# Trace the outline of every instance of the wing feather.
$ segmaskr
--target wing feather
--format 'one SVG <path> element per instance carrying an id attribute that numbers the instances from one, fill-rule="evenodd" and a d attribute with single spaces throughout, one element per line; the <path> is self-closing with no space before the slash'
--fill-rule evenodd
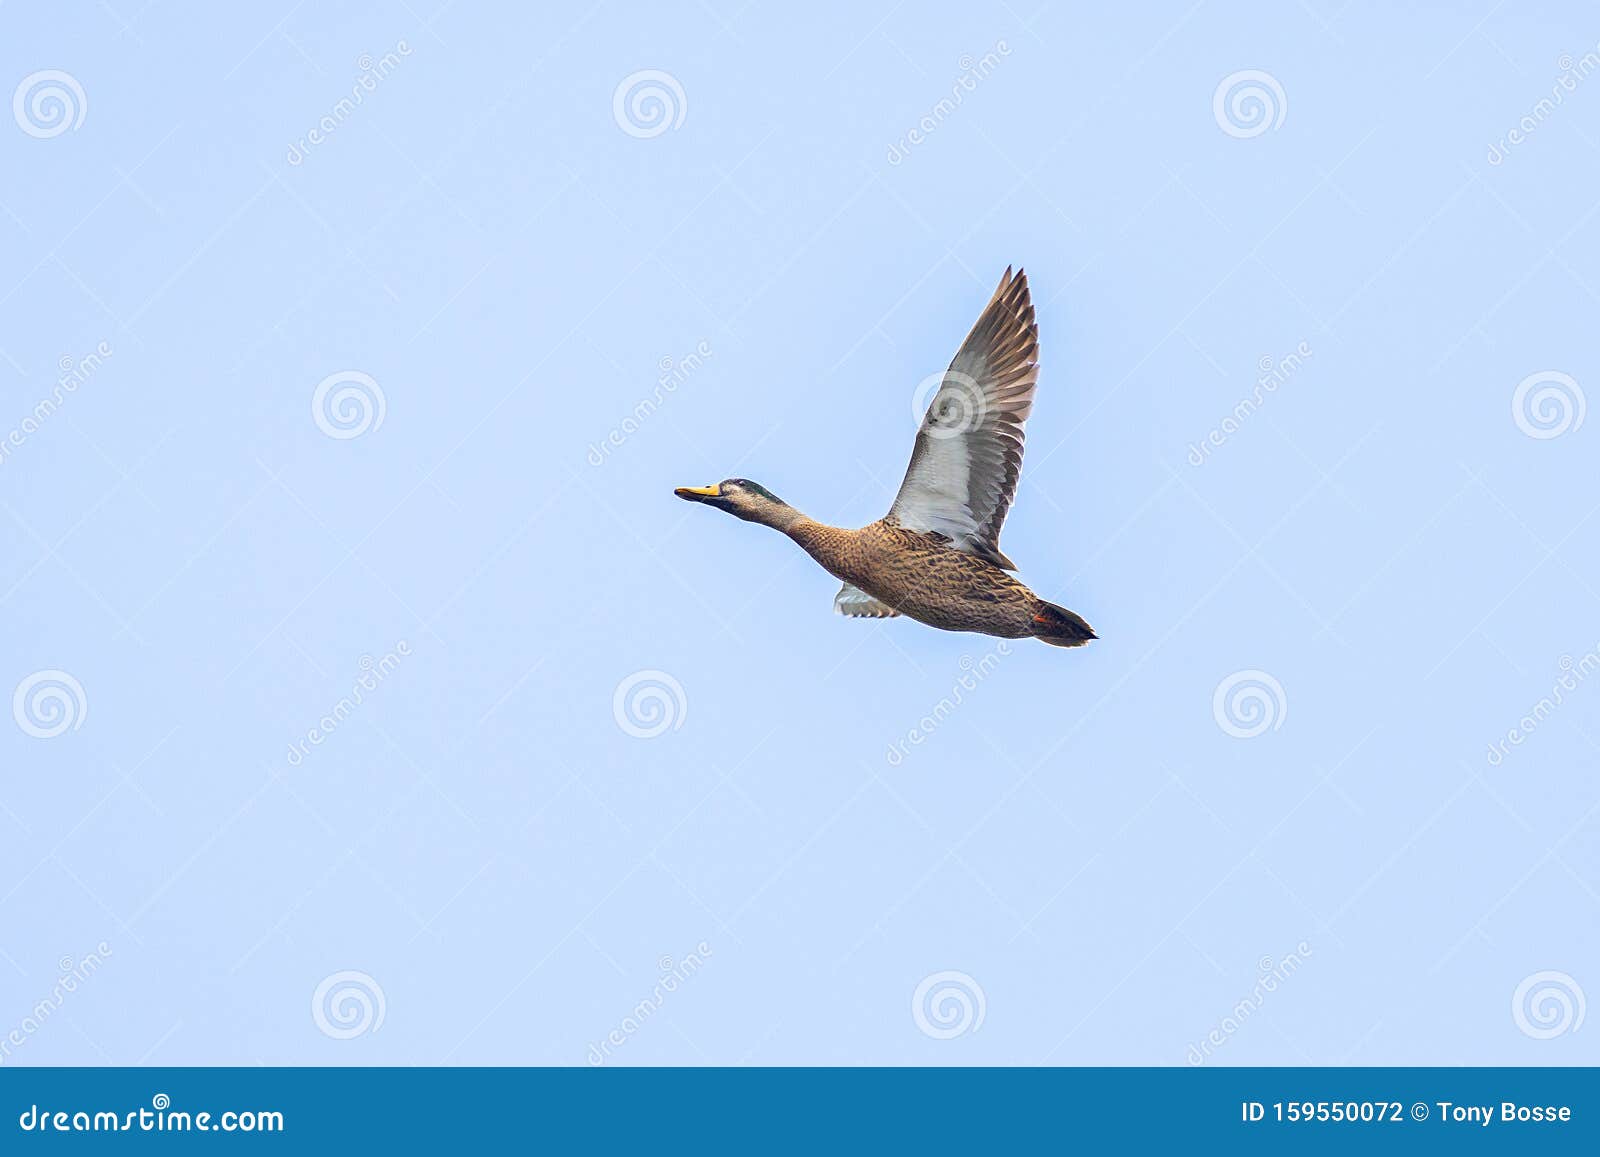
<path id="1" fill-rule="evenodd" d="M 900 612 L 869 595 L 852 584 L 845 582 L 834 598 L 834 608 L 836 613 L 849 617 L 864 617 L 873 618 L 896 617 Z"/>
<path id="2" fill-rule="evenodd" d="M 1007 569 L 1015 569 L 999 548 L 999 532 L 1016 492 L 1024 446 L 1024 426 L 1033 405 L 1038 373 L 1037 327 L 1025 272 L 1008 270 L 942 379 L 919 428 L 910 465 L 889 516 L 905 528 L 946 536 L 953 546 Z"/>

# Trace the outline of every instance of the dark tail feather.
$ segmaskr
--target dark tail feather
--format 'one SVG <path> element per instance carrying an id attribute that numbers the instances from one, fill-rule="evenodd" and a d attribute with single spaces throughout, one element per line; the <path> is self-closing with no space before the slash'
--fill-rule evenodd
<path id="1" fill-rule="evenodd" d="M 1098 638 L 1092 628 L 1076 613 L 1056 605 L 1040 600 L 1033 614 L 1034 636 L 1049 645 L 1063 647 L 1076 647 Z"/>

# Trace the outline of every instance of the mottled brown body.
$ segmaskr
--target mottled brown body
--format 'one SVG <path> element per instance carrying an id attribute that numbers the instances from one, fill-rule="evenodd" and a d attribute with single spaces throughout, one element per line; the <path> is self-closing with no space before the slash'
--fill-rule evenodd
<path id="1" fill-rule="evenodd" d="M 838 528 L 802 518 L 786 532 L 832 575 L 861 589 L 905 616 L 934 627 L 1012 638 L 1028 637 L 1041 633 L 1036 618 L 1046 603 L 1009 573 L 974 555 L 952 549 L 941 537 L 905 529 L 885 518 L 859 529 Z"/>

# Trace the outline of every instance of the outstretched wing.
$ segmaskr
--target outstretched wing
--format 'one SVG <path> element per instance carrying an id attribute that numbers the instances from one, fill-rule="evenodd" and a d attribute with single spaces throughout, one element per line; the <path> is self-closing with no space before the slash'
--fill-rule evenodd
<path id="1" fill-rule="evenodd" d="M 834 608 L 837 613 L 849 617 L 883 618 L 897 616 L 900 612 L 847 582 L 841 588 L 834 598 Z"/>
<path id="2" fill-rule="evenodd" d="M 948 536 L 952 546 L 1008 569 L 1016 569 L 998 548 L 1000 530 L 1015 493 L 1022 462 L 1025 423 L 1032 406 L 1037 380 L 1037 328 L 1025 273 L 1008 268 L 994 294 L 946 372 L 919 429 L 910 464 L 889 516 L 905 528 Z"/>

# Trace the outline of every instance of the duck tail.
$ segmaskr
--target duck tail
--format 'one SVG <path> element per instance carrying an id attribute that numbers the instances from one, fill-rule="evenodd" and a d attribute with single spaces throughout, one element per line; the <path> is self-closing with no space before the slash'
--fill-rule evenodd
<path id="1" fill-rule="evenodd" d="M 1050 645 L 1061 647 L 1079 647 L 1098 637 L 1086 621 L 1074 612 L 1040 599 L 1036 605 L 1032 616 L 1033 636 Z"/>

